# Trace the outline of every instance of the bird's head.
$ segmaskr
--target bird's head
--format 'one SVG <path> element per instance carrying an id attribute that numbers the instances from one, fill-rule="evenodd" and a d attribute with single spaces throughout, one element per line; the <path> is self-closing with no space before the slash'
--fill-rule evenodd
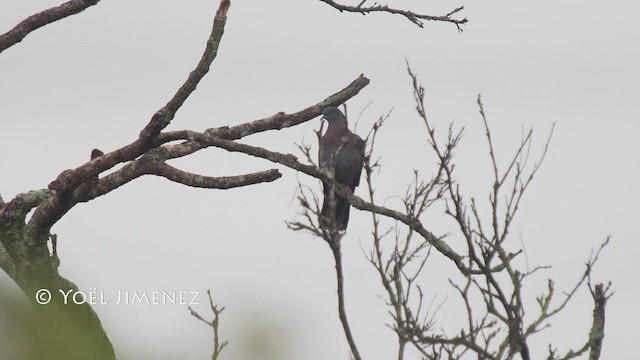
<path id="1" fill-rule="evenodd" d="M 347 123 L 347 120 L 343 113 L 336 107 L 326 107 L 322 112 L 322 119 L 323 119 L 327 120 L 329 124 L 337 122 L 341 122 L 345 124 Z"/>

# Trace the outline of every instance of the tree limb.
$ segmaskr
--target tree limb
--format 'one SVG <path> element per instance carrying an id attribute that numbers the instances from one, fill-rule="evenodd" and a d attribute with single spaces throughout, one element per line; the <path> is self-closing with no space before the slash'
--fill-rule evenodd
<path id="1" fill-rule="evenodd" d="M 279 130 L 290 127 L 295 126 L 315 118 L 320 115 L 323 109 L 329 106 L 337 106 L 345 102 L 356 95 L 365 87 L 369 84 L 370 80 L 362 74 L 343 89 L 314 105 L 308 107 L 295 113 L 289 114 L 281 112 L 265 118 L 259 119 L 233 126 L 225 126 L 206 130 L 205 134 L 223 139 L 232 140 L 236 140 L 253 134 L 270 130 Z M 171 141 L 180 140 L 189 140 L 189 130 L 180 130 L 161 133 L 156 140 L 156 145 L 160 145 Z M 183 144 L 186 146 L 195 147 L 192 152 L 198 150 L 197 144 Z"/>
<path id="2" fill-rule="evenodd" d="M 80 12 L 93 5 L 97 4 L 100 0 L 72 0 L 58 6 L 53 7 L 30 16 L 18 24 L 11 30 L 4 34 L 0 35 L 0 53 L 10 47 L 20 42 L 30 33 L 45 25 L 49 24 Z"/>
<path id="3" fill-rule="evenodd" d="M 274 181 L 283 175 L 276 169 L 242 175 L 223 177 L 209 177 L 180 170 L 165 163 L 161 162 L 154 167 L 151 174 L 163 177 L 171 181 L 192 187 L 218 189 L 227 189 L 251 185 L 264 182 L 270 182 Z"/>
<path id="4" fill-rule="evenodd" d="M 411 11 L 391 8 L 386 5 L 380 5 L 376 3 L 370 6 L 363 6 L 366 0 L 361 1 L 359 5 L 355 6 L 342 5 L 331 0 L 319 0 L 340 11 L 359 13 L 364 15 L 368 13 L 377 12 L 381 12 L 400 15 L 403 16 L 413 23 L 422 28 L 424 24 L 423 21 L 436 21 L 454 23 L 459 31 L 462 31 L 461 25 L 465 24 L 468 20 L 466 18 L 460 19 L 452 18 L 451 16 L 463 10 L 465 7 L 460 7 L 453 10 L 447 14 L 442 16 L 434 16 L 422 14 L 418 14 Z"/>
<path id="5" fill-rule="evenodd" d="M 140 132 L 140 140 L 146 143 L 154 139 L 171 121 L 174 117 L 176 113 L 186 100 L 196 88 L 199 83 L 209 70 L 211 64 L 217 55 L 218 48 L 224 32 L 227 14 L 230 4 L 230 0 L 221 0 L 219 8 L 216 13 L 211 33 L 207 41 L 207 45 L 199 63 L 194 70 L 190 73 L 188 78 L 166 105 L 155 113 L 147 126 Z"/>
<path id="6" fill-rule="evenodd" d="M 344 297 L 344 279 L 340 241 L 340 236 L 336 239 L 325 238 L 329 244 L 334 257 L 335 263 L 337 283 L 338 303 L 338 311 L 340 320 L 343 326 L 343 329 L 352 354 L 355 360 L 360 360 L 362 359 L 352 334 L 347 317 Z M 336 240 L 334 241 L 328 241 L 330 240 Z"/>
<path id="7" fill-rule="evenodd" d="M 79 185 L 102 172 L 111 168 L 117 164 L 135 159 L 154 147 L 153 141 L 157 136 L 170 122 L 174 117 L 177 111 L 207 72 L 211 63 L 215 58 L 224 30 L 227 12 L 230 5 L 229 0 L 222 0 L 214 19 L 211 33 L 207 41 L 207 45 L 199 63 L 170 101 L 163 107 L 155 113 L 150 121 L 140 134 L 139 139 L 130 144 L 112 152 L 99 156 L 87 163 L 75 169 L 64 171 L 49 185 L 49 189 L 57 191 L 56 195 L 37 209 L 28 225 L 32 232 L 42 234 L 48 231 L 54 223 L 58 221 L 73 205 L 70 201 L 70 195 Z"/>
<path id="8" fill-rule="evenodd" d="M 227 344 L 228 346 L 228 341 L 220 341 L 219 330 L 219 322 L 220 314 L 224 311 L 225 307 L 218 307 L 213 301 L 210 290 L 207 290 L 207 294 L 209 299 L 210 308 L 214 316 L 211 321 L 206 320 L 198 313 L 194 309 L 189 306 L 188 309 L 191 315 L 197 319 L 203 322 L 212 328 L 213 332 L 214 350 L 213 348 L 212 360 L 217 360 L 220 353 Z"/>
<path id="9" fill-rule="evenodd" d="M 592 292 L 594 303 L 593 318 L 593 322 L 589 338 L 589 343 L 590 349 L 589 360 L 598 360 L 600 357 L 604 337 L 605 317 L 605 309 L 607 300 L 611 295 L 607 294 L 609 287 L 606 287 L 601 283 L 596 285 Z"/>

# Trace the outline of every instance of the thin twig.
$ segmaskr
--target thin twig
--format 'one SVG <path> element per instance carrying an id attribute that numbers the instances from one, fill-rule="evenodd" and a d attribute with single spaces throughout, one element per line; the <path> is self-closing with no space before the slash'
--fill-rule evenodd
<path id="1" fill-rule="evenodd" d="M 380 5 L 376 3 L 370 6 L 364 6 L 365 0 L 355 6 L 350 6 L 337 3 L 331 0 L 319 0 L 329 5 L 342 12 L 344 11 L 349 12 L 364 14 L 376 12 L 380 12 L 400 15 L 403 16 L 411 22 L 422 28 L 424 25 L 424 21 L 432 21 L 447 22 L 455 24 L 459 32 L 462 31 L 461 25 L 466 24 L 468 20 L 465 18 L 460 19 L 454 18 L 451 16 L 463 10 L 465 7 L 459 7 L 442 16 L 433 16 L 424 14 L 420 14 L 406 10 L 391 8 L 386 5 Z"/>
<path id="2" fill-rule="evenodd" d="M 218 308 L 218 305 L 215 305 L 212 298 L 210 288 L 207 293 L 211 310 L 214 316 L 211 322 L 205 319 L 189 306 L 188 309 L 191 315 L 197 319 L 203 322 L 209 326 L 213 329 L 213 336 L 214 348 L 212 356 L 212 360 L 217 360 L 220 353 L 228 343 L 228 341 L 220 341 L 219 330 L 219 320 L 220 314 L 224 311 L 225 307 Z"/>

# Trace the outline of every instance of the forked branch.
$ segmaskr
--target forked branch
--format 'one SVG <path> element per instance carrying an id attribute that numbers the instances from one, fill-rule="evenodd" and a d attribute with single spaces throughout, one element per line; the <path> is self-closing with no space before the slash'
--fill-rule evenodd
<path id="1" fill-rule="evenodd" d="M 219 322 L 220 314 L 224 311 L 225 307 L 220 307 L 214 303 L 211 295 L 211 291 L 207 290 L 210 308 L 213 315 L 213 319 L 209 321 L 203 317 L 192 308 L 189 305 L 188 309 L 191 315 L 211 327 L 213 331 L 213 339 L 214 347 L 212 356 L 212 360 L 218 360 L 219 355 L 226 345 L 228 345 L 228 341 L 221 341 L 219 334 Z"/>
<path id="2" fill-rule="evenodd" d="M 226 17 L 230 4 L 229 0 L 222 0 L 214 19 L 211 33 L 208 39 L 206 48 L 199 63 L 182 86 L 168 103 L 155 113 L 145 128 L 141 131 L 139 139 L 124 147 L 114 151 L 94 158 L 89 162 L 77 168 L 65 171 L 49 185 L 49 189 L 56 190 L 56 195 L 37 208 L 28 225 L 31 232 L 35 234 L 44 234 L 75 204 L 72 200 L 74 191 L 83 183 L 118 164 L 132 160 L 151 150 L 154 146 L 153 141 L 161 131 L 169 124 L 184 101 L 191 93 L 207 72 L 211 63 L 214 59 L 223 34 Z"/>

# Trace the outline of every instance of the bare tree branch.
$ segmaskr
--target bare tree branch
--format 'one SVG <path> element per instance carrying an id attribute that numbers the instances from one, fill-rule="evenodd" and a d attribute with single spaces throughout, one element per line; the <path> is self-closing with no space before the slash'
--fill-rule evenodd
<path id="1" fill-rule="evenodd" d="M 141 131 L 139 139 L 144 143 L 148 143 L 157 137 L 161 130 L 168 126 L 178 110 L 195 89 L 204 76 L 206 75 L 212 62 L 216 58 L 219 45 L 223 35 L 228 11 L 230 6 L 230 0 L 221 0 L 219 8 L 216 13 L 211 33 L 208 38 L 206 47 L 200 61 L 194 70 L 190 74 L 188 78 L 185 82 L 178 90 L 170 101 L 162 108 L 155 113 L 147 126 Z"/>
<path id="2" fill-rule="evenodd" d="M 44 201 L 53 195 L 53 191 L 45 189 L 33 190 L 26 193 L 22 193 L 17 195 L 0 209 L 0 238 L 1 242 L 0 249 L 0 267 L 13 279 L 19 284 L 24 283 L 24 277 L 14 259 L 18 259 L 21 252 L 19 242 L 21 238 L 15 235 L 16 229 L 24 229 L 25 225 L 24 220 L 26 216 L 33 208 L 38 206 Z M 14 234 L 6 234 L 2 232 L 6 229 L 13 229 Z"/>
<path id="3" fill-rule="evenodd" d="M 32 233 L 42 234 L 46 232 L 74 205 L 71 201 L 71 192 L 86 180 L 120 163 L 134 159 L 153 148 L 153 141 L 162 129 L 166 127 L 173 118 L 176 112 L 207 72 L 210 65 L 217 53 L 217 49 L 224 31 L 227 12 L 231 2 L 227 0 L 222 0 L 213 22 L 212 31 L 209 37 L 205 51 L 200 61 L 187 80 L 166 105 L 154 114 L 148 125 L 141 131 L 139 139 L 120 149 L 98 157 L 75 169 L 66 171 L 61 174 L 49 185 L 49 189 L 57 190 L 57 194 L 37 209 L 28 225 Z"/>
<path id="4" fill-rule="evenodd" d="M 605 312 L 606 302 L 613 294 L 610 290 L 611 282 L 605 288 L 603 284 L 598 284 L 593 287 L 590 280 L 593 268 L 597 261 L 600 254 L 606 245 L 608 245 L 610 238 L 608 237 L 591 256 L 587 261 L 585 270 L 577 285 L 570 292 L 565 294 L 563 301 L 552 311 L 548 311 L 549 305 L 553 296 L 553 288 L 551 280 L 547 296 L 539 296 L 538 301 L 542 309 L 540 317 L 530 327 L 537 323 L 540 323 L 542 318 L 546 319 L 559 313 L 573 297 L 578 288 L 586 281 L 589 289 L 594 301 L 593 320 L 591 329 L 587 340 L 583 346 L 577 350 L 570 349 L 563 357 L 556 357 L 554 348 L 549 344 L 549 353 L 548 360 L 568 360 L 576 358 L 590 350 L 589 360 L 598 360 L 600 356 L 604 336 Z"/>
<path id="5" fill-rule="evenodd" d="M 228 341 L 220 341 L 219 330 L 219 320 L 220 314 L 224 311 L 225 307 L 220 308 L 213 302 L 210 289 L 206 291 L 209 299 L 210 308 L 214 316 L 211 322 L 205 319 L 189 306 L 188 309 L 191 315 L 197 319 L 203 322 L 209 326 L 213 329 L 213 336 L 214 348 L 212 356 L 212 360 L 217 360 L 220 353 L 227 344 L 228 346 Z"/>
<path id="6" fill-rule="evenodd" d="M 366 0 L 361 1 L 357 6 L 350 6 L 337 3 L 331 0 L 318 0 L 331 6 L 340 11 L 359 13 L 364 15 L 368 13 L 379 12 L 401 15 L 408 19 L 408 20 L 422 28 L 424 24 L 424 21 L 436 21 L 454 23 L 459 31 L 462 31 L 461 25 L 467 24 L 467 18 L 459 19 L 454 18 L 451 16 L 465 9 L 461 7 L 455 9 L 443 16 L 434 16 L 422 14 L 418 14 L 414 12 L 406 10 L 390 8 L 389 6 L 376 3 L 369 6 L 364 6 Z"/>
<path id="7" fill-rule="evenodd" d="M 85 202 L 109 192 L 140 176 L 156 172 L 159 165 L 163 160 L 184 156 L 206 147 L 201 142 L 187 141 L 181 144 L 157 148 L 141 157 L 127 164 L 121 169 L 96 181 L 96 173 L 108 168 L 105 163 L 116 165 L 120 161 L 124 161 L 122 154 L 128 152 L 131 148 L 131 144 L 120 149 L 104 154 L 96 149 L 92 154 L 92 160 L 76 169 L 63 172 L 50 186 L 58 191 L 45 191 L 46 196 L 36 198 L 40 202 L 45 202 L 39 209 L 38 215 L 50 212 L 57 212 L 59 218 L 78 202 Z M 274 129 L 279 129 L 295 125 L 317 116 L 327 103 L 332 103 L 345 100 L 357 94 L 370 81 L 361 75 L 346 88 L 315 105 L 296 113 L 289 115 L 280 113 L 268 118 L 258 120 L 232 127 L 215 128 L 207 130 L 208 134 L 232 138 L 245 136 L 258 132 Z M 178 139 L 182 136 L 184 140 L 195 139 L 201 139 L 205 134 L 184 130 L 165 134 L 161 133 L 159 137 L 163 143 Z M 74 177 L 87 178 L 84 182 L 77 186 L 74 191 L 62 191 L 64 181 L 72 181 Z M 238 187 L 242 181 L 250 184 L 258 178 L 253 177 L 235 183 Z M 261 182 L 273 176 L 275 180 L 275 173 L 269 173 Z M 16 205 L 20 202 L 21 197 L 14 199 Z M 205 136 L 210 139 L 216 139 L 212 136 Z M 219 187 L 212 183 L 211 187 Z"/>
<path id="8" fill-rule="evenodd" d="M 344 275 L 343 271 L 341 249 L 340 244 L 341 236 L 338 237 L 328 238 L 325 237 L 331 248 L 335 262 L 337 283 L 338 303 L 338 311 L 340 320 L 348 343 L 352 354 L 355 360 L 363 360 L 360 354 L 351 331 L 347 316 L 344 295 Z"/>
<path id="9" fill-rule="evenodd" d="M 538 327 L 550 318 L 560 313 L 572 299 L 579 288 L 588 280 L 591 275 L 592 270 L 598 259 L 603 249 L 607 246 L 611 238 L 607 238 L 590 257 L 585 266 L 585 271 L 571 290 L 565 293 L 564 299 L 554 308 L 551 307 L 551 302 L 555 291 L 553 282 L 549 279 L 548 286 L 548 291 L 546 296 L 542 295 L 537 298 L 541 313 L 527 328 L 525 335 L 525 337 L 538 331 Z"/>
<path id="10" fill-rule="evenodd" d="M 215 57 L 223 30 L 229 4 L 229 0 L 222 0 L 214 21 L 212 31 L 202 59 L 184 84 L 167 104 L 154 115 L 137 140 L 122 148 L 107 154 L 96 149 L 91 153 L 90 162 L 75 169 L 64 171 L 49 185 L 49 189 L 20 195 L 2 207 L 0 217 L 0 240 L 2 244 L 0 251 L 0 264 L 12 277 L 32 302 L 36 303 L 37 299 L 34 295 L 38 289 L 44 288 L 64 290 L 77 290 L 77 286 L 57 273 L 59 264 L 54 243 L 54 255 L 50 254 L 47 244 L 50 240 L 55 243 L 55 236 L 49 234 L 50 227 L 79 201 L 87 200 L 100 184 L 99 174 L 118 164 L 135 159 L 145 154 L 145 171 L 151 171 L 159 162 L 153 159 L 154 140 L 162 129 L 166 127 L 184 101 L 191 93 L 208 70 L 210 63 Z M 96 314 L 88 303 L 71 306 L 65 305 L 62 300 L 55 298 L 49 306 L 37 308 L 51 329 L 47 334 L 66 336 L 78 342 L 78 349 L 95 349 L 93 358 L 115 359 L 113 348 Z M 64 5 L 30 17 L 2 38 L 6 45 L 20 41 L 26 34 L 43 25 L 82 10 L 98 1 L 70 1 Z M 273 172 L 269 174 L 253 174 L 243 178 L 227 178 L 227 185 L 260 180 L 279 175 Z M 37 206 L 29 222 L 25 224 L 27 211 Z M 140 176 L 144 171 L 130 171 L 131 179 Z M 75 351 L 70 348 L 61 347 L 60 351 Z"/>
<path id="11" fill-rule="evenodd" d="M 341 241 L 345 233 L 339 230 L 336 222 L 322 217 L 319 202 L 315 194 L 312 194 L 313 202 L 309 201 L 302 185 L 299 185 L 300 192 L 298 198 L 303 209 L 302 213 L 307 223 L 297 221 L 287 222 L 287 226 L 292 230 L 297 231 L 306 231 L 321 238 L 328 244 L 333 255 L 336 272 L 338 303 L 338 313 L 353 359 L 358 360 L 362 359 L 352 333 L 347 315 L 345 302 L 344 283 L 344 274 L 342 262 L 341 245 Z M 335 201 L 330 201 L 328 206 L 330 207 L 328 218 L 335 219 L 331 213 L 335 211 Z M 305 154 L 310 157 L 307 147 Z"/>
<path id="12" fill-rule="evenodd" d="M 605 311 L 606 303 L 612 294 L 609 293 L 610 285 L 605 288 L 602 283 L 595 285 L 595 288 L 591 291 L 594 301 L 593 322 L 589 338 L 589 345 L 590 349 L 589 360 L 598 360 L 600 357 L 604 337 L 605 317 Z"/>
<path id="13" fill-rule="evenodd" d="M 259 183 L 275 181 L 283 175 L 276 169 L 242 175 L 226 177 L 210 177 L 179 170 L 163 162 L 156 165 L 151 173 L 168 179 L 168 180 L 192 187 L 219 189 L 227 189 L 251 185 Z"/>
<path id="14" fill-rule="evenodd" d="M 204 131 L 207 135 L 189 130 L 184 130 L 160 134 L 161 142 L 167 142 L 177 140 L 188 140 L 180 144 L 163 146 L 149 151 L 139 159 L 129 162 L 121 169 L 102 178 L 89 189 L 82 189 L 87 191 L 75 191 L 73 196 L 69 203 L 69 207 L 78 202 L 85 202 L 109 192 L 140 176 L 153 173 L 158 164 L 166 160 L 185 156 L 209 146 L 203 139 L 208 139 L 217 143 L 224 142 L 216 136 L 247 136 L 252 133 L 292 126 L 303 121 L 307 121 L 316 116 L 315 111 L 320 113 L 322 104 L 329 101 L 341 101 L 357 94 L 360 89 L 368 84 L 368 79 L 361 76 L 344 89 L 319 103 L 297 113 L 289 115 L 280 113 L 268 118 L 254 121 L 232 127 L 215 128 Z M 224 143 L 234 143 L 228 141 Z"/>
<path id="15" fill-rule="evenodd" d="M 324 108 L 331 106 L 336 106 L 345 102 L 356 95 L 365 87 L 369 84 L 370 80 L 362 74 L 343 89 L 318 103 L 292 114 L 288 114 L 280 112 L 269 117 L 260 119 L 229 127 L 227 126 L 209 129 L 204 132 L 208 135 L 229 140 L 236 140 L 253 134 L 270 130 L 279 130 L 297 125 L 303 123 L 319 116 Z M 156 145 L 160 145 L 170 141 L 181 140 L 189 140 L 189 130 L 181 130 L 162 133 L 158 136 Z M 197 150 L 197 143 L 187 145 L 196 147 L 193 151 Z"/>
<path id="16" fill-rule="evenodd" d="M 30 16 L 21 22 L 5 34 L 0 35 L 0 53 L 10 47 L 20 42 L 30 33 L 41 27 L 77 13 L 81 12 L 91 6 L 96 4 L 101 0 L 71 0 L 61 5 L 54 7 L 48 9 Z"/>

